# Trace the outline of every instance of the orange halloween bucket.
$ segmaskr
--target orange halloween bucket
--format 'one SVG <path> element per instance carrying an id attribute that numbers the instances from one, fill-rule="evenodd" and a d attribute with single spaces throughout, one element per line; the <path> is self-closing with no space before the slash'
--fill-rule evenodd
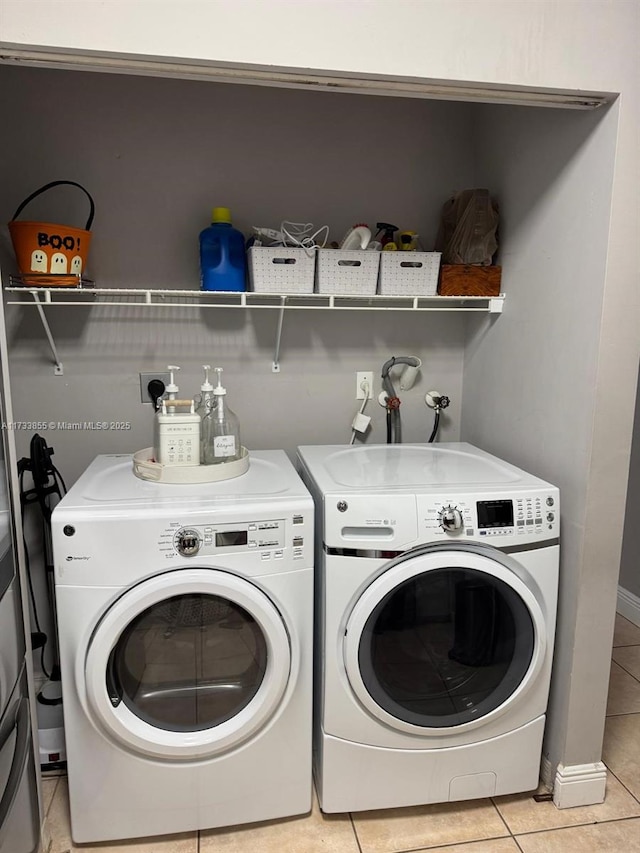
<path id="1" fill-rule="evenodd" d="M 19 206 L 8 225 L 19 269 L 24 283 L 29 285 L 60 286 L 68 286 L 79 285 L 85 269 L 91 238 L 90 228 L 95 214 L 95 205 L 93 199 L 87 190 L 78 183 L 71 181 L 54 181 L 40 188 L 27 197 Z M 89 201 L 90 207 L 89 215 L 84 229 L 53 223 L 30 221 L 18 221 L 18 217 L 27 204 L 39 195 L 59 185 L 69 185 L 77 187 L 84 192 Z"/>

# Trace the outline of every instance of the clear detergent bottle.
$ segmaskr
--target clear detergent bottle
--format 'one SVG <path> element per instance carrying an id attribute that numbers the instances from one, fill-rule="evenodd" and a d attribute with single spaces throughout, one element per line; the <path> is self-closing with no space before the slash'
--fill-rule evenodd
<path id="1" fill-rule="evenodd" d="M 231 211 L 227 208 L 218 207 L 213 209 L 212 224 L 199 234 L 200 253 L 201 289 L 205 291 L 246 291 L 245 274 L 246 265 L 245 242 L 243 234 L 231 225 Z"/>
<path id="2" fill-rule="evenodd" d="M 211 432 L 212 419 L 208 417 L 212 411 L 216 404 L 216 398 L 213 386 L 209 380 L 210 365 L 203 365 L 205 378 L 200 388 L 201 393 L 200 397 L 200 401 L 196 410 L 201 419 L 200 442 L 200 464 L 206 464 L 205 457 L 205 448 L 213 442 L 213 435 Z"/>
<path id="3" fill-rule="evenodd" d="M 239 459 L 241 455 L 240 429 L 238 418 L 231 410 L 226 401 L 226 390 L 221 384 L 221 378 L 222 368 L 215 368 L 217 375 L 217 386 L 212 390 L 215 399 L 214 406 L 203 421 L 202 427 L 208 437 L 208 441 L 203 444 L 204 456 L 204 464 L 216 464 L 229 462 Z"/>

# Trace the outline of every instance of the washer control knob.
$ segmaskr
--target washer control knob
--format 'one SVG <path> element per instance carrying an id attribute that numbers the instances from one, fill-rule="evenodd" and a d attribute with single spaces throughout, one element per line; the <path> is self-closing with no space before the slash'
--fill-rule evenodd
<path id="1" fill-rule="evenodd" d="M 341 500 L 339 501 L 338 501 L 336 506 L 337 506 L 338 511 L 343 512 L 344 512 L 348 509 L 348 505 L 346 501 L 342 500 Z"/>
<path id="2" fill-rule="evenodd" d="M 554 501 L 553 497 L 549 496 L 546 500 L 546 504 L 551 507 L 552 506 L 554 505 Z"/>
<path id="3" fill-rule="evenodd" d="M 193 556 L 197 554 L 200 549 L 201 543 L 201 539 L 197 530 L 193 529 L 183 529 L 176 535 L 176 548 L 181 555 L 186 556 Z"/>
<path id="4" fill-rule="evenodd" d="M 463 527 L 463 520 L 462 515 L 459 509 L 450 505 L 442 508 L 439 513 L 439 519 L 441 527 L 447 532 L 455 532 L 461 530 Z"/>
<path id="5" fill-rule="evenodd" d="M 553 522 L 555 517 L 555 516 L 553 512 L 549 512 L 547 515 L 547 521 L 549 522 Z"/>

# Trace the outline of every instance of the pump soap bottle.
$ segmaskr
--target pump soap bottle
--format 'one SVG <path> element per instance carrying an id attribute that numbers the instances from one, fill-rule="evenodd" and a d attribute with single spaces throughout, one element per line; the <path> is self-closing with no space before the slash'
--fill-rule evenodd
<path id="1" fill-rule="evenodd" d="M 168 398 L 163 398 L 161 409 L 155 417 L 154 453 L 156 461 L 166 466 L 194 466 L 200 464 L 200 417 L 195 411 L 193 400 L 178 400 L 177 396 L 179 389 L 174 380 L 174 372 L 179 370 L 179 366 L 169 365 L 170 381 L 166 388 Z M 189 406 L 190 412 L 178 412 L 177 408 Z"/>
<path id="2" fill-rule="evenodd" d="M 203 422 L 203 431 L 210 439 L 203 445 L 204 455 L 204 464 L 218 464 L 238 460 L 241 456 L 240 428 L 238 419 L 229 407 L 226 401 L 226 390 L 221 384 L 221 378 L 222 368 L 215 368 L 217 375 L 217 385 L 212 392 L 215 398 L 214 406 L 204 419 L 210 423 Z"/>
<path id="3" fill-rule="evenodd" d="M 205 448 L 213 444 L 212 420 L 209 416 L 217 403 L 217 399 L 215 395 L 213 386 L 209 380 L 210 365 L 203 365 L 205 377 L 200 389 L 201 393 L 200 402 L 196 410 L 201 419 L 200 440 L 200 464 L 206 464 L 206 458 Z"/>

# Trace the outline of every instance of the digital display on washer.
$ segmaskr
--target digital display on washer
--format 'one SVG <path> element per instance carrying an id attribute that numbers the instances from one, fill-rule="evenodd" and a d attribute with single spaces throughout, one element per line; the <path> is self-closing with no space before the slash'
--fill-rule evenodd
<path id="1" fill-rule="evenodd" d="M 247 530 L 239 530 L 237 531 L 230 531 L 216 532 L 215 536 L 216 546 L 217 547 L 237 546 L 246 545 L 248 541 L 248 535 Z"/>
<path id="2" fill-rule="evenodd" d="M 494 500 L 492 501 L 480 501 L 476 502 L 478 519 L 478 528 L 482 529 L 498 527 L 511 527 L 514 523 L 513 502 L 510 500 Z"/>

